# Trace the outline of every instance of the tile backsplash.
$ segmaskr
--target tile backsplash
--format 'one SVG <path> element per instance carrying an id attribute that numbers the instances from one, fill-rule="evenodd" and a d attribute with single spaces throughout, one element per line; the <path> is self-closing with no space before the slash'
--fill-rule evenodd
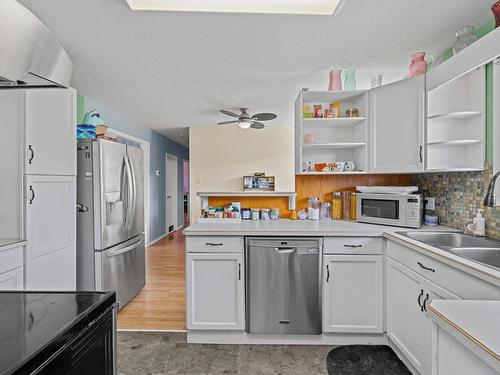
<path id="1" fill-rule="evenodd" d="M 412 176 L 412 183 L 420 188 L 421 191 L 427 196 L 436 198 L 436 208 L 434 212 L 439 216 L 440 224 L 461 230 L 463 230 L 466 223 L 471 221 L 475 215 L 477 208 L 485 208 L 484 214 L 486 221 L 486 228 L 487 236 L 500 239 L 500 207 L 492 208 L 487 208 L 483 207 L 483 202 L 488 186 L 489 182 L 493 175 L 491 163 L 486 163 L 484 172 L 463 172 L 420 174 Z"/>

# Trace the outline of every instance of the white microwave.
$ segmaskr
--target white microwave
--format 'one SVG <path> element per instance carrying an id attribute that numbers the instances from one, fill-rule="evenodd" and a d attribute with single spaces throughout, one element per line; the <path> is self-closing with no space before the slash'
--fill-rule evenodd
<path id="1" fill-rule="evenodd" d="M 356 221 L 360 222 L 387 225 L 412 228 L 420 228 L 422 223 L 423 217 L 424 200 L 422 194 L 413 194 L 405 195 L 401 194 L 361 193 L 357 193 L 356 198 Z"/>

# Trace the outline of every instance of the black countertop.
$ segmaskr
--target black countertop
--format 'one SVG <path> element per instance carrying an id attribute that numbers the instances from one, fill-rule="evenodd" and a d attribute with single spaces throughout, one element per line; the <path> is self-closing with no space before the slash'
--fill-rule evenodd
<path id="1" fill-rule="evenodd" d="M 76 334 L 113 305 L 116 299 L 114 292 L 19 292 L 0 292 L 0 374 L 29 374 L 58 350 Z"/>

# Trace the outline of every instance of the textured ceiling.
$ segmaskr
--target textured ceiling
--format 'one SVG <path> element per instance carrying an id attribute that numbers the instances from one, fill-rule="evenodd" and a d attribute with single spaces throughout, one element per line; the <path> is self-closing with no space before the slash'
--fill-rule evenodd
<path id="1" fill-rule="evenodd" d="M 142 12 L 132 12 L 124 0 L 20 0 L 42 20 L 67 50 L 75 65 L 72 86 L 82 93 L 130 117 L 146 127 L 157 130 L 175 127 L 208 126 L 229 119 L 217 112 L 219 108 L 234 109 L 242 106 L 249 107 L 251 113 L 270 111 L 280 116 L 268 126 L 293 126 L 293 102 L 301 87 L 325 89 L 327 84 L 327 72 L 331 66 L 349 67 L 386 72 L 386 82 L 404 77 L 411 53 L 421 50 L 429 51 L 434 55 L 454 43 L 454 30 L 465 24 L 481 25 L 491 18 L 490 7 L 493 0 L 347 0 L 337 17 L 317 16 Z"/>

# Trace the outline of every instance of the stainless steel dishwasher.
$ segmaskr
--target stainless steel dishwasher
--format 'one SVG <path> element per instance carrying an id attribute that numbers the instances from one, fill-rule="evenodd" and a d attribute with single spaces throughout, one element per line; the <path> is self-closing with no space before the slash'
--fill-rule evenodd
<path id="1" fill-rule="evenodd" d="M 322 239 L 318 238 L 246 238 L 245 257 L 246 287 L 246 329 L 247 333 L 272 334 L 287 334 L 318 335 L 322 333 L 321 296 L 321 279 Z"/>

